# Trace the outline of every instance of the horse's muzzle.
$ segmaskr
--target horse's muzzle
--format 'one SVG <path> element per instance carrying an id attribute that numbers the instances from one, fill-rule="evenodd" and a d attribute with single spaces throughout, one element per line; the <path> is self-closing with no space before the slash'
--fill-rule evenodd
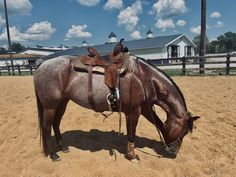
<path id="1" fill-rule="evenodd" d="M 177 155 L 180 149 L 182 142 L 181 140 L 177 139 L 177 140 L 169 144 L 166 144 L 164 147 L 164 149 L 168 154 L 173 155 Z"/>
<path id="2" fill-rule="evenodd" d="M 166 152 L 170 155 L 177 155 L 180 149 L 180 147 L 179 146 L 174 148 L 173 147 L 171 148 L 167 146 L 164 148 L 165 152 Z"/>

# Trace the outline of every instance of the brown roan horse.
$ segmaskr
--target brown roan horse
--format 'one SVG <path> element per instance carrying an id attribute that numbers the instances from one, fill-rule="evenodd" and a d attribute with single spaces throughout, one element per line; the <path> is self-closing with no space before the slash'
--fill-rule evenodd
<path id="1" fill-rule="evenodd" d="M 185 135 L 192 131 L 193 127 L 193 121 L 200 117 L 191 115 L 188 110 L 182 93 L 174 81 L 163 72 L 150 64 L 144 60 L 134 56 L 124 53 L 129 59 L 129 67 L 127 73 L 120 78 L 120 93 L 121 111 L 126 115 L 126 123 L 128 142 L 128 147 L 126 156 L 129 160 L 138 157 L 135 153 L 134 142 L 138 120 L 141 114 L 149 121 L 156 126 L 160 133 L 161 138 L 166 146 L 165 150 L 173 154 L 177 154 L 179 150 Z M 109 107 L 107 103 L 107 96 L 110 92 L 108 87 L 104 84 L 104 75 L 98 74 L 93 74 L 93 80 L 94 106 L 92 107 L 88 99 L 88 73 L 74 71 L 73 60 L 77 57 L 71 56 L 62 56 L 56 58 L 47 60 L 41 64 L 34 74 L 34 82 L 38 108 L 39 124 L 43 145 L 43 149 L 45 156 L 49 155 L 53 161 L 61 160 L 59 156 L 56 152 L 52 145 L 51 128 L 53 127 L 55 134 L 57 145 L 63 152 L 68 152 L 69 148 L 63 141 L 59 128 L 62 117 L 66 109 L 68 101 L 71 100 L 81 106 L 90 109 L 96 108 L 95 111 L 98 112 L 109 111 Z M 166 112 L 167 118 L 164 124 L 155 113 L 153 106 L 158 105 Z"/>

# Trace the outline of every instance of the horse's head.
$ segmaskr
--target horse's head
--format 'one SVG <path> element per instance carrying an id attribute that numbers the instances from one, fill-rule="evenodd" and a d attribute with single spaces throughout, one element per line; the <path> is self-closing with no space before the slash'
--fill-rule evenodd
<path id="1" fill-rule="evenodd" d="M 193 128 L 193 122 L 201 117 L 198 116 L 192 116 L 190 112 L 187 110 L 187 106 L 183 94 L 173 80 L 161 70 L 145 61 L 144 59 L 138 58 L 138 69 L 143 72 L 139 72 L 139 77 L 143 86 L 144 93 L 144 97 L 147 104 L 146 106 L 149 107 L 147 112 L 152 112 L 152 114 L 145 113 L 148 120 L 154 124 L 157 128 L 163 142 L 165 146 L 165 149 L 168 153 L 176 155 L 179 151 L 184 137 L 190 132 L 192 132 Z M 158 105 L 166 112 L 167 116 L 166 122 L 165 120 L 164 124 L 150 107 L 154 105 Z M 145 76 L 141 76 L 144 72 Z"/>
<path id="2" fill-rule="evenodd" d="M 178 153 L 182 143 L 184 136 L 188 134 L 189 132 L 191 133 L 193 129 L 193 122 L 201 117 L 197 116 L 192 116 L 190 112 L 186 112 L 186 113 L 183 117 L 179 118 L 180 117 L 176 118 L 176 116 L 171 114 L 168 115 L 168 119 L 166 121 L 163 125 L 163 133 L 165 144 L 166 145 L 165 150 L 170 154 L 174 154 L 176 155 Z"/>

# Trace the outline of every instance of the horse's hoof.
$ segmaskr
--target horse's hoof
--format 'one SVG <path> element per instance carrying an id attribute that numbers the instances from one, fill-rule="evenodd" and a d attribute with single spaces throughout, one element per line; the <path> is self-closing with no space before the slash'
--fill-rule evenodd
<path id="1" fill-rule="evenodd" d="M 66 146 L 61 148 L 63 153 L 67 153 L 71 151 L 70 150 L 69 147 Z"/>
<path id="2" fill-rule="evenodd" d="M 50 157 L 54 163 L 55 162 L 56 162 L 61 160 L 60 156 L 56 153 L 52 153 L 51 155 L 50 153 Z"/>
<path id="3" fill-rule="evenodd" d="M 140 161 L 140 157 L 138 155 L 132 156 L 130 154 L 126 154 L 125 157 L 127 159 L 131 161 L 132 162 L 138 163 Z"/>

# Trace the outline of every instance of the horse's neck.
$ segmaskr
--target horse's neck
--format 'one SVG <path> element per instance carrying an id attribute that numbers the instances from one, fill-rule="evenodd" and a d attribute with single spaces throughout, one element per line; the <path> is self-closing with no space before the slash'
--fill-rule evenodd
<path id="1" fill-rule="evenodd" d="M 167 113 L 174 114 L 178 117 L 182 117 L 186 112 L 187 110 L 186 106 L 185 101 L 181 92 L 177 86 L 174 82 L 172 82 L 174 81 L 161 71 L 151 66 L 144 62 L 141 64 L 145 66 L 144 67 L 151 80 L 149 80 L 153 83 L 155 90 L 155 98 L 156 104 L 157 104 L 163 108 Z"/>

